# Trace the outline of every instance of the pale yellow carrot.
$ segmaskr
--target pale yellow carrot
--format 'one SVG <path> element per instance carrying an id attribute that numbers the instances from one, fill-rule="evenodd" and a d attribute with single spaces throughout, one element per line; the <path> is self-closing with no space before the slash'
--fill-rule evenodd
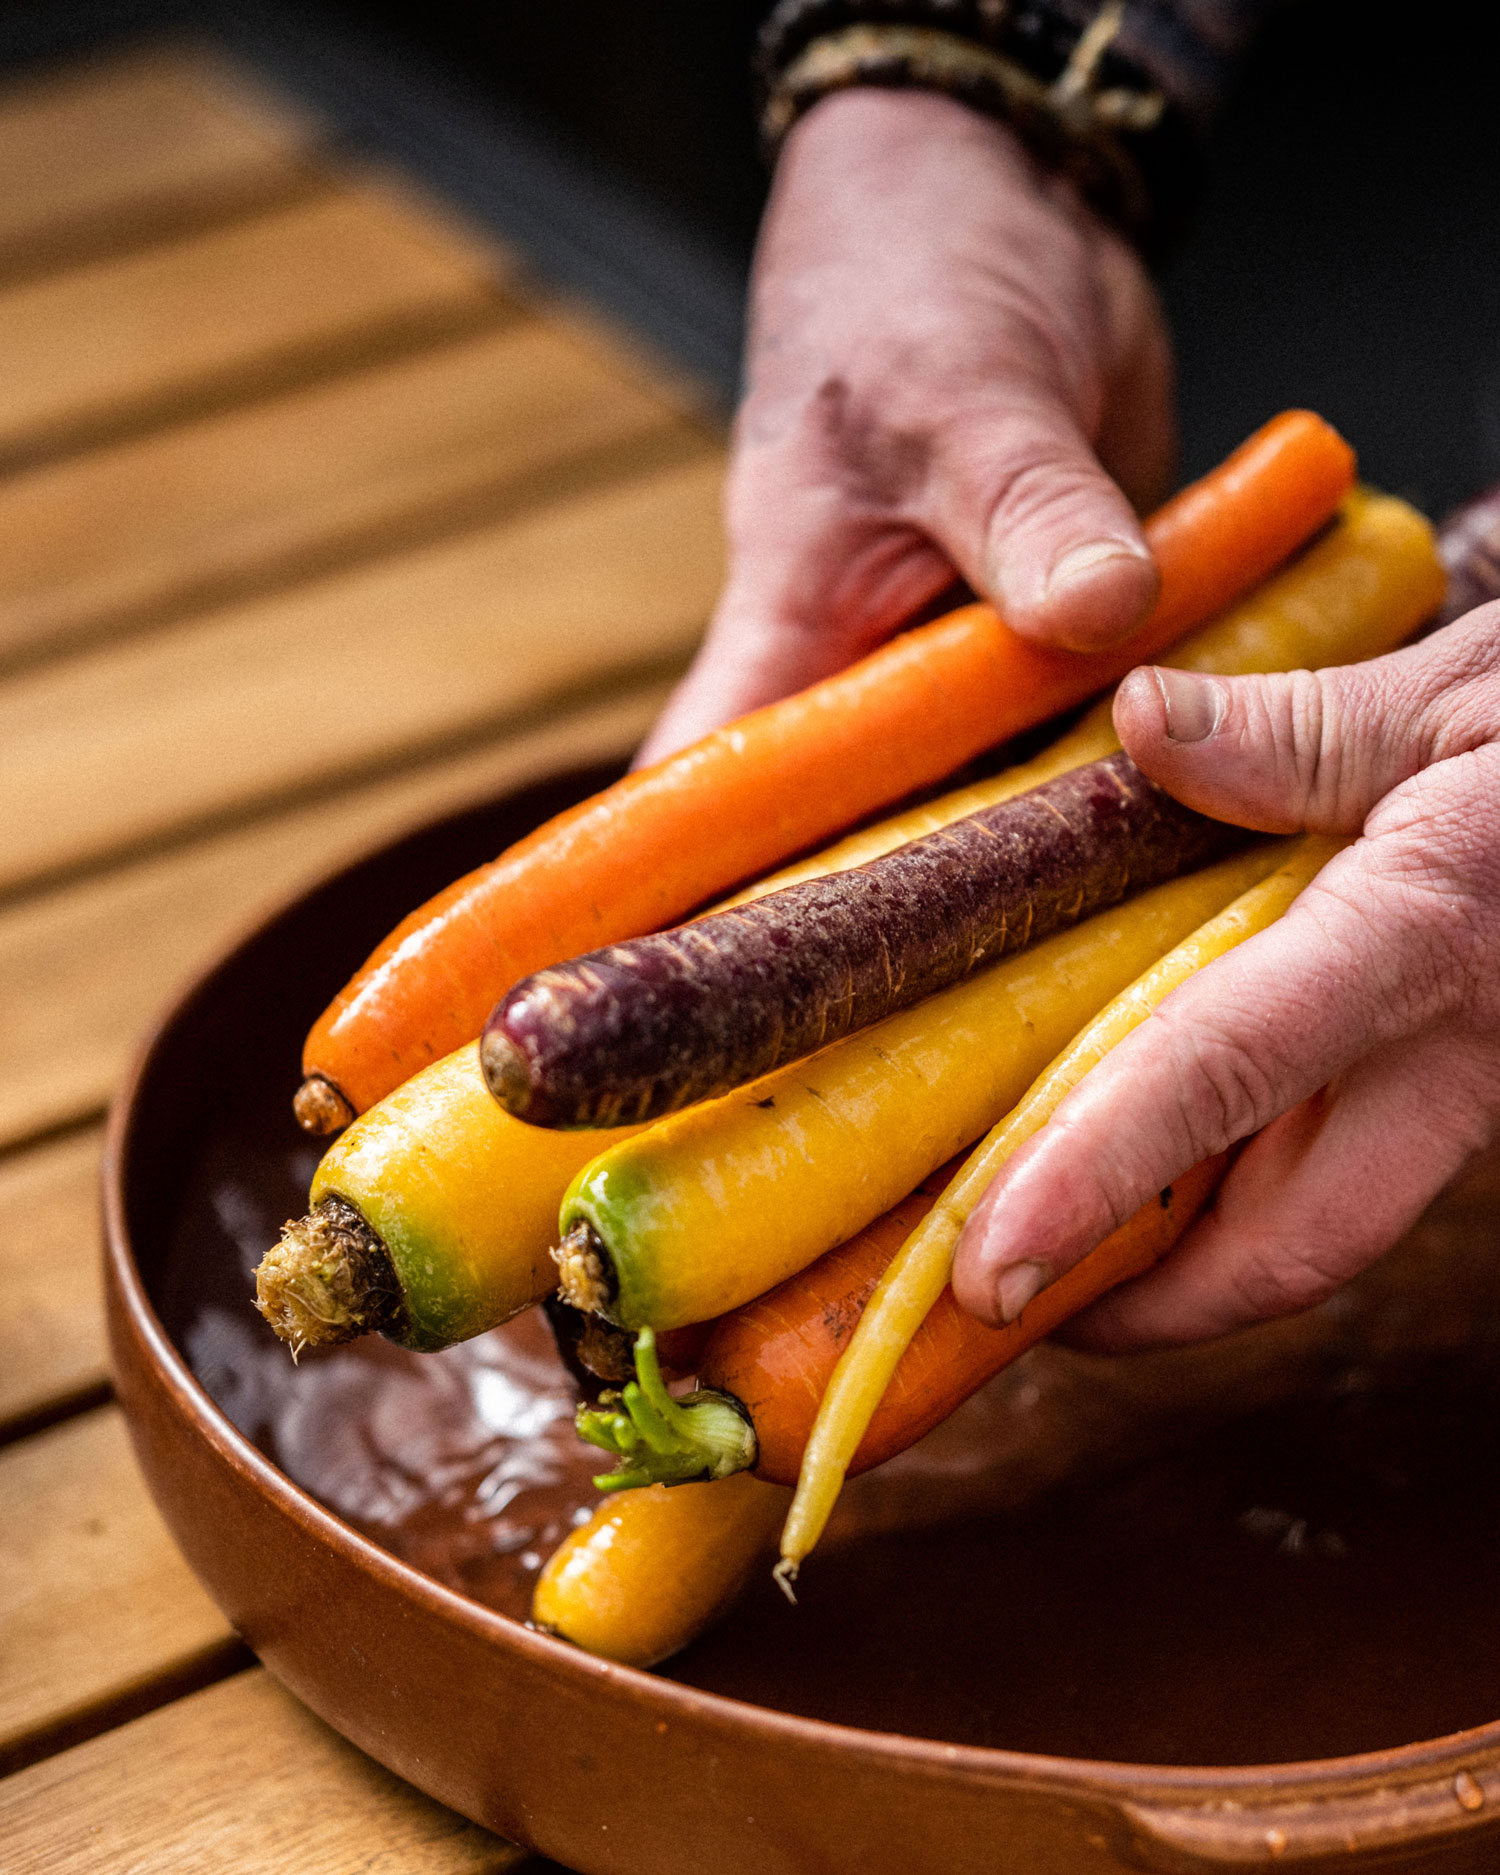
<path id="1" fill-rule="evenodd" d="M 1305 836 L 1291 843 L 1283 864 L 1150 967 L 1091 1021 L 1042 1073 L 1016 1107 L 983 1139 L 887 1268 L 832 1375 L 803 1458 L 796 1492 L 783 1532 L 778 1578 L 786 1588 L 821 1536 L 848 1469 L 903 1354 L 948 1283 L 958 1238 L 974 1207 L 1009 1157 L 1044 1125 L 1091 1068 L 1156 1009 L 1167 995 L 1199 970 L 1274 922 L 1344 842 L 1323 836 Z"/>

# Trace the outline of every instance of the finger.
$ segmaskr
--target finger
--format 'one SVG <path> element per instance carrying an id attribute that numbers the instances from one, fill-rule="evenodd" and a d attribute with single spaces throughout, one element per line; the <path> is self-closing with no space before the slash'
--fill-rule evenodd
<path id="1" fill-rule="evenodd" d="M 847 486 L 847 437 L 834 449 L 784 450 L 780 443 L 742 450 L 728 495 L 732 574 L 701 651 L 636 759 L 650 762 L 739 715 L 833 673 L 881 643 L 954 582 L 956 570 L 996 601 L 1009 623 L 1024 633 L 1085 651 L 1112 642 L 1134 629 L 1156 596 L 1160 578 L 1131 505 L 1101 466 L 1064 403 L 1028 383 L 996 396 L 945 426 L 941 461 L 912 470 L 913 482 L 893 503 L 898 466 L 885 465 L 871 489 Z M 893 504 L 912 518 L 893 519 Z"/>
<path id="2" fill-rule="evenodd" d="M 1194 1164 L 1259 1131 L 1375 1047 L 1399 1034 L 1416 1034 L 1451 1012 L 1467 981 L 1468 959 L 1454 960 L 1471 914 L 1460 892 L 1427 885 L 1414 873 L 1405 844 L 1365 841 L 1335 857 L 1281 920 L 1191 978 L 1090 1072 L 1040 1133 L 1015 1155 L 972 1214 L 958 1246 L 953 1285 L 961 1305 L 992 1324 L 1013 1317 L 1020 1302 L 1077 1262 L 1146 1200 Z"/>
<path id="3" fill-rule="evenodd" d="M 1070 1325 L 1070 1340 L 1094 1350 L 1115 1352 L 1210 1338 L 1261 1320 L 1299 1311 L 1325 1299 L 1403 1236 L 1435 1196 L 1489 1140 L 1500 1081 L 1493 1064 L 1448 1033 L 1381 1049 L 1352 1068 L 1336 1085 L 1283 1115 L 1244 1151 L 1212 1207 L 1163 1265 L 1109 1295 Z"/>
<path id="4" fill-rule="evenodd" d="M 1362 663 L 1323 670 L 1228 678 L 1149 666 L 1130 673 L 1117 692 L 1113 718 L 1123 746 L 1140 768 L 1185 803 L 1216 817 L 1267 831 L 1356 832 L 1379 799 L 1427 765 L 1479 746 L 1500 730 L 1500 691 L 1493 670 L 1500 606 L 1491 606 L 1407 649 Z"/>
<path id="5" fill-rule="evenodd" d="M 637 755 L 637 764 L 654 761 L 724 723 L 835 673 L 877 646 L 955 583 L 955 570 L 940 549 L 915 530 L 861 514 L 855 506 L 825 491 L 784 492 L 773 500 L 757 475 L 752 511 L 737 528 L 732 513 L 733 571 L 695 661 Z"/>
<path id="6" fill-rule="evenodd" d="M 1137 627 L 1159 591 L 1159 574 L 1132 506 L 1103 467 L 1068 404 L 1042 382 L 1022 372 L 948 427 L 936 471 L 928 480 L 923 522 L 977 591 L 993 599 L 1008 623 L 1021 634 L 1087 652 L 1115 642 Z"/>

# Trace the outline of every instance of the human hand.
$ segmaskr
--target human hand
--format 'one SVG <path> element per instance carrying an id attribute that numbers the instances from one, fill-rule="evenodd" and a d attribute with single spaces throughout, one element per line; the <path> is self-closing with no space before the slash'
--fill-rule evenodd
<path id="1" fill-rule="evenodd" d="M 1485 605 L 1416 646 L 1370 662 L 1316 673 L 1225 678 L 1146 668 L 1130 674 L 1115 701 L 1115 726 L 1136 764 L 1188 805 L 1272 833 L 1304 828 L 1363 837 L 1332 860 L 1280 921 L 1186 982 L 1092 1072 L 996 1179 L 971 1217 L 958 1246 L 953 1284 L 960 1303 L 987 1322 L 1005 1319 L 1189 1166 L 1253 1135 L 1207 1213 L 1161 1266 L 1104 1298 L 1070 1327 L 1070 1339 L 1109 1351 L 1205 1338 L 1317 1303 L 1388 1248 L 1472 1154 L 1495 1138 L 1500 1102 L 1500 604 Z"/>
<path id="2" fill-rule="evenodd" d="M 760 238 L 752 290 L 746 395 L 737 420 L 727 485 L 728 578 L 702 651 L 640 754 L 651 761 L 733 717 L 822 678 L 868 652 L 961 579 L 998 605 L 1015 630 L 1082 650 L 1124 637 L 1153 601 L 1158 579 L 1134 511 L 1162 498 L 1173 456 L 1170 355 L 1154 294 L 1134 252 L 1082 206 L 1070 184 L 1039 171 L 1009 130 L 938 94 L 858 88 L 822 100 L 789 135 Z"/>

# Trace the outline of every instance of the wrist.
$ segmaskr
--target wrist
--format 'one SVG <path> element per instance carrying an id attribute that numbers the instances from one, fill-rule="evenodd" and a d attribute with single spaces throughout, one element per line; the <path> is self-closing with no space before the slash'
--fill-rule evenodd
<path id="1" fill-rule="evenodd" d="M 849 0 L 783 0 L 765 24 L 757 62 L 763 139 L 773 157 L 795 123 L 825 99 L 847 90 L 878 89 L 943 95 L 980 115 L 1008 125 L 1045 168 L 1070 179 L 1092 206 L 1145 250 L 1158 251 L 1181 222 L 1196 182 L 1199 150 L 1185 113 L 1118 45 L 1125 7 L 1110 0 L 1080 24 L 1068 9 L 1045 3 L 1020 11 L 949 0 L 883 0 L 877 8 Z"/>
<path id="2" fill-rule="evenodd" d="M 752 297 L 750 382 L 757 390 L 804 387 L 805 378 L 833 373 L 852 387 L 879 381 L 888 416 L 914 393 L 930 414 L 964 405 L 1004 382 L 1047 385 L 1085 418 L 1099 399 L 1111 334 L 1131 318 L 1114 310 L 1115 297 L 1150 296 L 1143 273 L 1127 246 L 1085 205 L 1070 182 L 1044 171 L 1012 129 L 935 93 L 859 88 L 821 99 L 794 128 L 785 146 L 757 254 Z"/>

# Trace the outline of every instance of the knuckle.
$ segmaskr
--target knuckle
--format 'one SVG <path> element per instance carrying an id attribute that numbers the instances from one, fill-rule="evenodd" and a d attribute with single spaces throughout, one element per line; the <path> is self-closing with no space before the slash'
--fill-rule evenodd
<path id="1" fill-rule="evenodd" d="M 1329 735 L 1330 713 L 1321 674 L 1297 670 L 1278 685 L 1266 686 L 1275 703 L 1267 729 L 1274 753 L 1273 779 L 1283 797 L 1294 803 L 1300 819 L 1314 815 L 1330 795 L 1337 795 L 1340 744 Z"/>
<path id="2" fill-rule="evenodd" d="M 1371 920 L 1380 955 L 1390 960 L 1388 993 L 1398 1019 L 1408 1025 L 1463 1009 L 1500 1009 L 1500 754 L 1500 748 L 1489 745 L 1422 770 L 1389 794 L 1369 819 L 1361 846 L 1361 876 L 1368 889 L 1346 893 L 1346 903 Z"/>
<path id="3" fill-rule="evenodd" d="M 1500 608 L 1499 604 L 1473 616 L 1478 624 L 1446 628 L 1460 636 L 1430 671 L 1427 692 L 1421 700 L 1422 761 L 1424 765 L 1474 751 L 1500 735 Z"/>
<path id="4" fill-rule="evenodd" d="M 1053 524 L 1064 528 L 1098 503 L 1101 488 L 1107 486 L 1103 471 L 1069 444 L 1071 439 L 1038 435 L 1033 431 L 1021 444 L 989 459 L 988 528 L 991 533 L 1007 534 Z"/>
<path id="5" fill-rule="evenodd" d="M 1432 634 L 1419 645 L 1413 646 L 1401 661 L 1421 668 L 1430 680 L 1448 687 L 1492 675 L 1500 664 L 1500 600 L 1476 608 L 1453 623 Z"/>
<path id="6" fill-rule="evenodd" d="M 1274 802 L 1288 827 L 1321 821 L 1341 794 L 1342 747 L 1334 726 L 1336 719 L 1321 673 L 1299 672 L 1249 677 L 1229 682 L 1230 709 L 1219 735 L 1228 739 L 1233 765 L 1248 778 L 1252 776 L 1254 790 Z"/>
<path id="7" fill-rule="evenodd" d="M 1258 773 L 1291 818 L 1306 825 L 1355 829 L 1393 791 L 1425 770 L 1487 745 L 1500 731 L 1500 650 L 1489 633 L 1476 631 L 1438 656 L 1426 643 L 1358 665 L 1241 679 L 1230 684 L 1235 709 L 1228 727 L 1238 733 L 1240 758 Z"/>
<path id="8" fill-rule="evenodd" d="M 1330 675 L 1350 693 L 1351 711 L 1370 742 L 1381 750 L 1393 775 L 1387 785 L 1451 757 L 1475 749 L 1500 734 L 1500 608 L 1499 604 L 1482 608 L 1419 643 Z"/>
<path id="9" fill-rule="evenodd" d="M 1201 1010 L 1185 1019 L 1169 999 L 1149 1020 L 1161 1025 L 1172 1065 L 1172 1104 L 1166 1116 L 1178 1151 L 1200 1158 L 1221 1150 L 1267 1124 L 1286 1103 L 1277 1098 L 1278 1062 L 1261 1059 L 1262 1037 L 1248 1041 L 1235 1032 L 1249 1012 L 1227 1012 L 1235 1027 L 1224 1021 L 1214 1021 Z"/>

